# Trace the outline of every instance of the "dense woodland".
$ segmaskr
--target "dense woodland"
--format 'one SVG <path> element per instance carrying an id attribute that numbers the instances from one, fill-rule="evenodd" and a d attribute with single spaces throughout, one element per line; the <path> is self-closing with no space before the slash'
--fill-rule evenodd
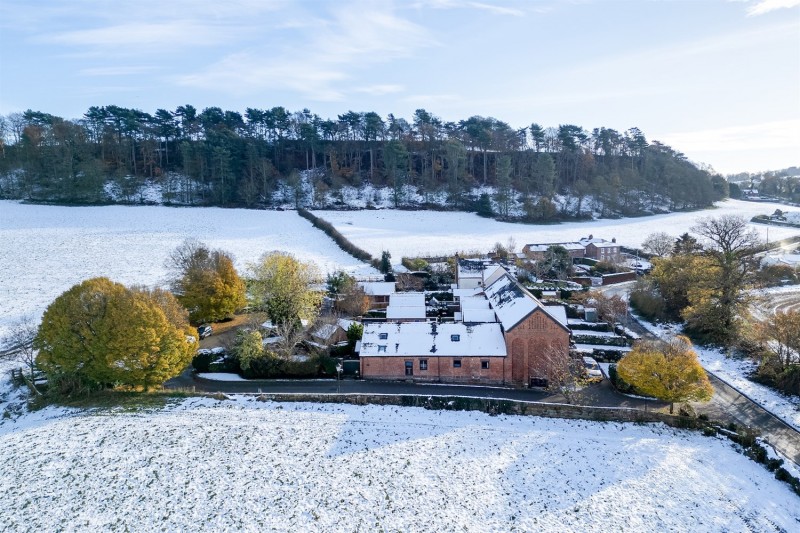
<path id="1" fill-rule="evenodd" d="M 346 186 L 389 187 L 396 207 L 422 207 L 436 203 L 452 209 L 477 210 L 482 214 L 531 220 L 584 217 L 594 211 L 604 216 L 629 215 L 704 207 L 729 194 L 726 180 L 690 163 L 684 155 L 656 141 L 649 142 L 637 127 L 621 132 L 601 127 L 589 131 L 573 124 L 547 128 L 535 123 L 517 130 L 497 119 L 474 116 L 458 122 L 446 122 L 420 108 L 410 121 L 390 115 L 385 119 L 373 112 L 347 112 L 334 119 L 323 119 L 308 110 L 293 113 L 281 107 L 266 109 L 248 108 L 244 114 L 213 107 L 199 111 L 191 105 L 150 113 L 111 105 L 91 108 L 78 120 L 69 120 L 34 110 L 0 117 L 0 197 L 69 203 L 101 203 L 109 201 L 108 186 L 113 185 L 117 200 L 135 202 L 143 183 L 160 183 L 166 203 L 268 208 L 287 201 L 297 206 L 335 207 L 344 203 L 337 192 Z"/>

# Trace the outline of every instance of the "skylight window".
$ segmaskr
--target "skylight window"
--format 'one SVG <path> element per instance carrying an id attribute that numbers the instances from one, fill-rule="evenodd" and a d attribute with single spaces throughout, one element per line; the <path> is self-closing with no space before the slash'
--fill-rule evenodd
<path id="1" fill-rule="evenodd" d="M 459 342 L 460 340 L 460 335 L 458 334 L 452 334 L 450 337 L 452 342 Z"/>

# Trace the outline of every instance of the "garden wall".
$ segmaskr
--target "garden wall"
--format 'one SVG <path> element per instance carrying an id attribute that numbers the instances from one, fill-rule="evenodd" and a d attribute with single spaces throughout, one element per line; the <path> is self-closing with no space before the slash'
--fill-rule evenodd
<path id="1" fill-rule="evenodd" d="M 654 412 L 625 408 L 608 408 L 552 403 L 515 401 L 511 400 L 448 396 L 360 394 L 315 394 L 301 393 L 295 394 L 280 393 L 276 394 L 259 394 L 258 401 L 333 403 L 341 403 L 357 405 L 393 405 L 409 407 L 419 407 L 435 410 L 451 410 L 456 411 L 469 410 L 480 411 L 491 414 L 500 414 L 538 416 L 553 418 L 645 423 L 646 422 L 661 422 L 673 427 L 689 428 L 703 426 L 702 422 L 695 419 Z"/>

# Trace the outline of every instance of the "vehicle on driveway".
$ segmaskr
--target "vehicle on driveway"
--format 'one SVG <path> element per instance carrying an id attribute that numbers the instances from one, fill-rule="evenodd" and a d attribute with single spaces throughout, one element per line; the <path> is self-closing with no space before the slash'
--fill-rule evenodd
<path id="1" fill-rule="evenodd" d="M 197 328 L 198 334 L 200 339 L 203 339 L 209 336 L 213 333 L 213 328 L 209 325 L 202 325 Z"/>
<path id="2" fill-rule="evenodd" d="M 584 368 L 588 379 L 592 381 L 600 381 L 603 379 L 603 375 L 599 365 L 593 357 L 585 356 L 583 358 Z"/>

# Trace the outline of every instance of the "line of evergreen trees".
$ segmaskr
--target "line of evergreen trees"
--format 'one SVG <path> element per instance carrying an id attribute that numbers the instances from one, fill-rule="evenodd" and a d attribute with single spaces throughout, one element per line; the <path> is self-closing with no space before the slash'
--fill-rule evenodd
<path id="1" fill-rule="evenodd" d="M 280 106 L 269 109 L 248 108 L 244 114 L 212 107 L 199 111 L 189 104 L 172 111 L 160 109 L 153 114 L 112 105 L 90 108 L 81 119 L 69 120 L 32 109 L 0 118 L 0 197 L 75 203 L 107 202 L 107 186 L 112 184 L 122 200 L 137 201 L 136 193 L 145 182 L 160 182 L 167 202 L 223 206 L 272 207 L 276 191 L 287 191 L 297 206 L 326 206 L 343 186 L 391 186 L 397 207 L 409 205 L 408 185 L 415 187 L 424 205 L 445 194 L 447 206 L 456 209 L 476 209 L 475 187 L 491 187 L 494 214 L 504 217 L 521 216 L 533 220 L 585 216 L 593 208 L 608 216 L 704 207 L 728 195 L 727 181 L 691 164 L 684 155 L 656 141 L 649 142 L 637 127 L 623 132 L 598 127 L 589 132 L 574 124 L 546 128 L 534 123 L 518 130 L 497 119 L 475 116 L 456 122 L 445 122 L 423 109 L 416 110 L 411 122 L 391 114 L 385 119 L 374 112 L 348 112 L 333 119 L 323 119 L 306 109 L 293 113 Z"/>

